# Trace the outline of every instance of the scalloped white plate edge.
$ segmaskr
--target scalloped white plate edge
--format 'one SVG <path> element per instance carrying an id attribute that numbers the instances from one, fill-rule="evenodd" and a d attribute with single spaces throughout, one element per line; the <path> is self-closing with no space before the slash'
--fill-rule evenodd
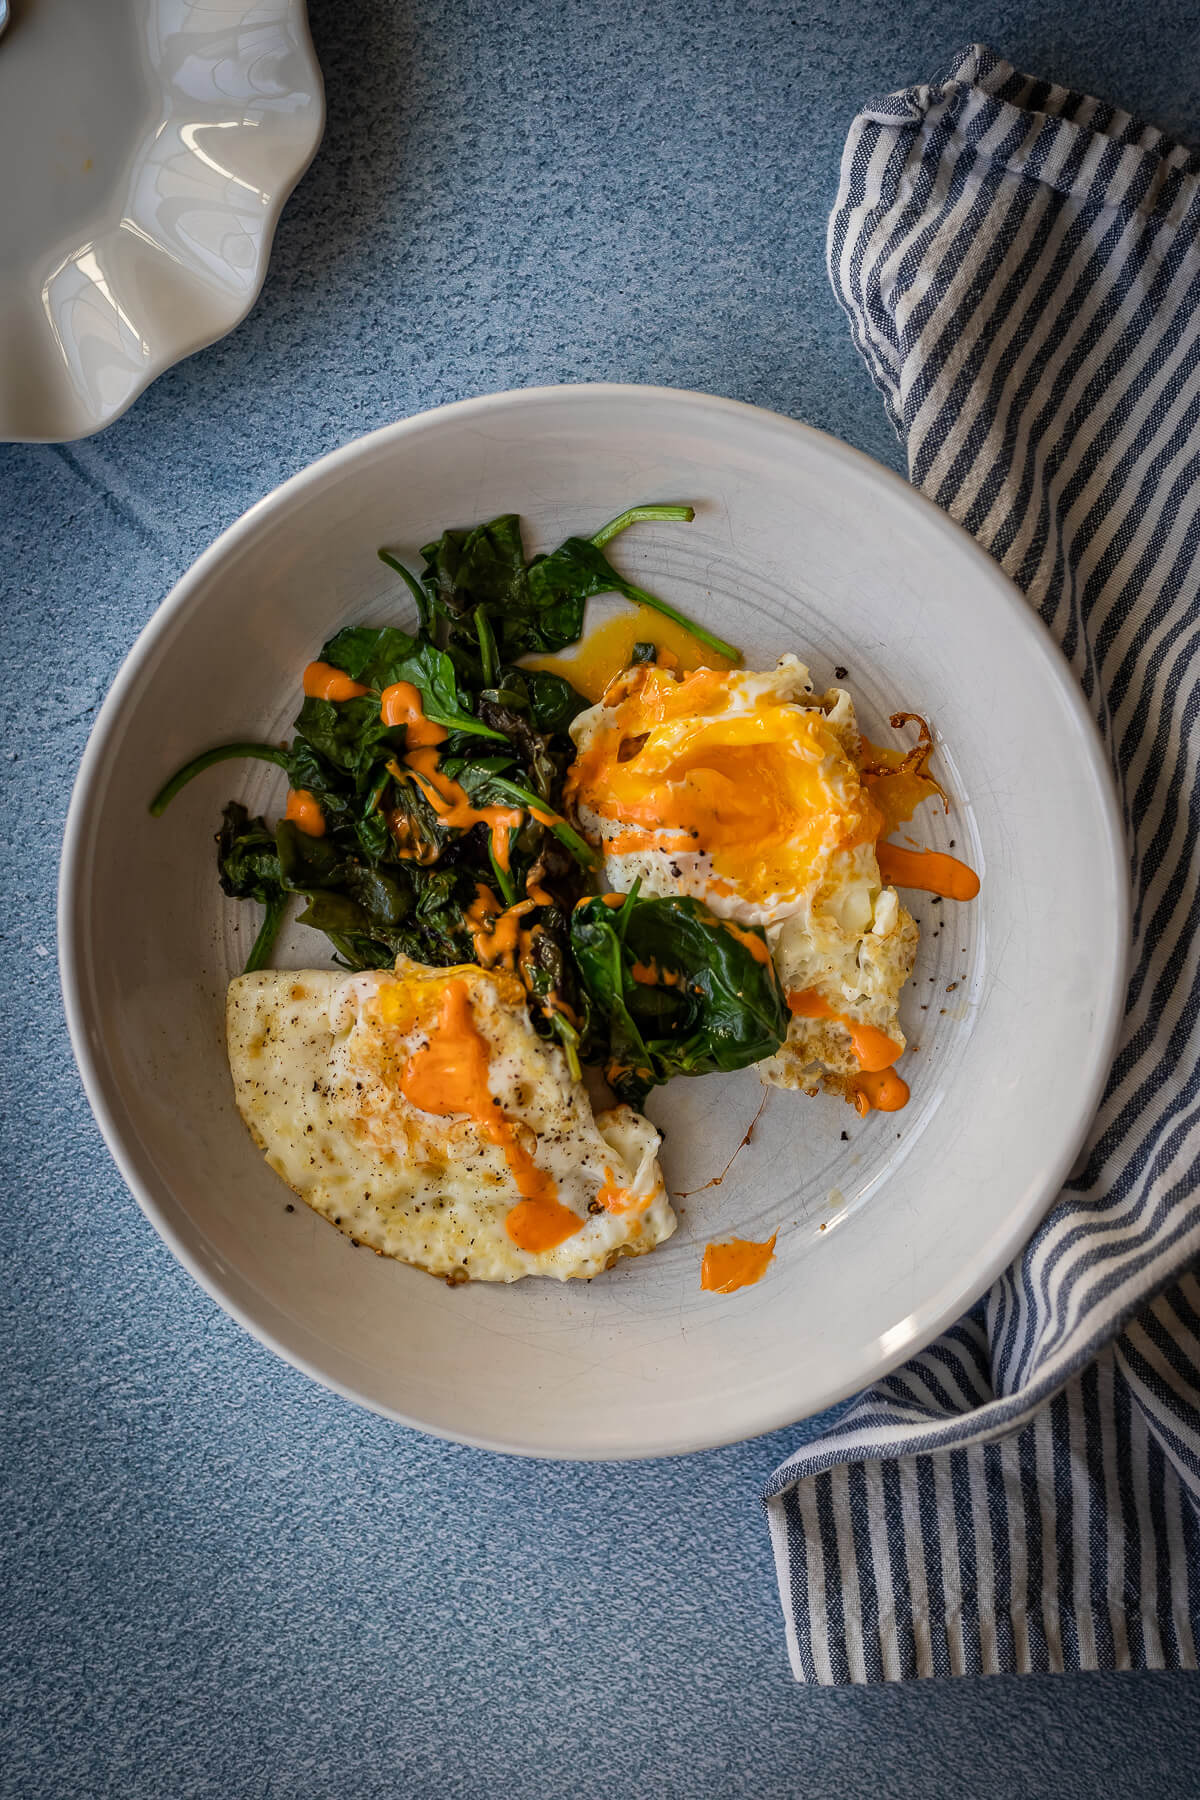
<path id="1" fill-rule="evenodd" d="M 0 443 L 54 444 L 86 441 L 120 419 L 164 372 L 229 335 L 246 319 L 262 294 L 282 210 L 311 164 L 323 140 L 326 122 L 324 84 L 309 25 L 307 0 L 286 0 L 289 22 L 304 68 L 309 130 L 290 169 L 275 179 L 262 216 L 262 230 L 255 252 L 253 280 L 229 303 L 216 322 L 189 328 L 186 309 L 167 310 L 155 322 L 155 345 L 115 405 L 96 407 L 79 429 L 12 430 L 0 390 Z M 89 249 L 103 232 L 108 240 L 116 239 L 122 220 L 114 228 L 107 203 L 90 223 L 91 234 L 65 260 L 64 267 Z M 210 310 L 221 311 L 216 287 L 206 283 L 203 296 Z M 120 295 L 105 302 L 120 316 Z M 164 82 L 164 113 L 169 111 L 170 89 Z M 138 147 L 143 153 L 158 137 L 153 134 Z M 137 165 L 136 158 L 130 169 L 129 184 L 132 189 Z M 87 407 L 75 387 L 75 405 Z M 284 98 L 288 105 L 298 97 L 295 91 Z M 13 37 L 8 35 L 5 48 L 11 53 Z M 184 120 L 183 132 L 192 129 L 193 122 Z M 69 371 L 64 376 L 64 385 L 70 385 Z"/>

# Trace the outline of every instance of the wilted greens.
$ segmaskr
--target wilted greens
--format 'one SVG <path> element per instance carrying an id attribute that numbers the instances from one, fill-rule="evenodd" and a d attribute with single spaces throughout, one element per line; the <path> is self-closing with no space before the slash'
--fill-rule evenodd
<path id="1" fill-rule="evenodd" d="M 571 948 L 589 1004 L 593 1055 L 617 1096 L 638 1108 L 650 1088 L 675 1076 L 737 1070 L 774 1053 L 786 1038 L 788 1013 L 763 933 L 718 919 L 700 901 L 685 897 L 640 897 L 637 883 L 618 906 L 614 897 L 590 898 L 571 914 Z"/>
<path id="2" fill-rule="evenodd" d="M 316 659 L 363 689 L 343 699 L 304 697 L 289 748 L 243 741 L 208 750 L 178 771 L 151 803 L 157 815 L 193 777 L 220 761 L 241 757 L 265 759 L 287 770 L 288 814 L 272 827 L 230 800 L 216 839 L 219 882 L 229 896 L 254 900 L 265 910 L 247 970 L 266 965 L 292 895 L 305 903 L 299 919 L 326 934 L 340 963 L 352 970 L 390 966 L 399 953 L 434 967 L 488 958 L 489 919 L 502 909 L 517 908 L 520 928 L 514 959 L 538 1029 L 561 1038 L 576 1073 L 580 1056 L 603 1064 L 618 1095 L 635 1102 L 672 1074 L 736 1068 L 773 1052 L 785 1035 L 786 1014 L 770 962 L 696 901 L 628 898 L 618 910 L 592 898 L 598 855 L 563 815 L 563 784 L 574 751 L 567 729 L 586 702 L 564 678 L 516 666 L 523 655 L 553 653 L 579 641 L 588 598 L 614 591 L 682 624 L 707 646 L 736 661 L 738 651 L 614 571 L 603 551 L 620 532 L 642 521 L 689 521 L 690 506 L 632 507 L 589 539 L 570 537 L 549 555 L 526 559 L 519 517 L 509 513 L 469 529 L 450 529 L 424 548 L 419 578 L 388 550 L 378 552 L 416 602 L 419 624 L 413 635 L 395 625 L 346 627 L 327 640 Z M 420 718 L 440 728 L 435 745 L 412 707 L 388 708 L 384 695 L 417 691 Z M 640 643 L 634 661 L 654 660 L 655 645 Z"/>

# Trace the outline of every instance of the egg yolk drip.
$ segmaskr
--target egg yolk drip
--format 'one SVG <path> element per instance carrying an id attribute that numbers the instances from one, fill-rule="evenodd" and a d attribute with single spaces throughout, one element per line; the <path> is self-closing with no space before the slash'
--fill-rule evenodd
<path id="1" fill-rule="evenodd" d="M 448 979 L 443 990 L 440 1012 L 430 1029 L 427 1043 L 410 1056 L 400 1076 L 400 1091 L 413 1106 L 436 1117 L 467 1116 L 502 1153 L 522 1199 L 507 1213 L 506 1231 L 518 1248 L 536 1254 L 553 1248 L 580 1229 L 583 1220 L 558 1201 L 555 1182 L 536 1163 L 522 1144 L 512 1121 L 506 1116 L 490 1092 L 488 1046 L 475 1023 L 467 980 Z M 403 996 L 391 996 L 386 989 L 380 999 L 386 1011 L 403 1006 Z"/>
<path id="2" fill-rule="evenodd" d="M 918 742 L 908 750 L 877 746 L 863 738 L 859 762 L 862 776 L 882 817 L 881 836 L 887 837 L 899 824 L 909 821 L 918 807 L 928 799 L 939 798 L 948 813 L 950 800 L 927 768 L 934 746 L 928 723 L 919 715 L 900 711 L 890 717 L 893 730 L 911 722 L 918 726 Z"/>
<path id="3" fill-rule="evenodd" d="M 638 603 L 625 608 L 587 632 L 579 644 L 568 653 L 545 657 L 527 656 L 520 659 L 520 667 L 554 673 L 566 679 L 593 704 L 601 700 L 611 680 L 630 666 L 636 643 L 651 642 L 658 648 L 660 662 L 689 670 L 704 667 L 725 669 L 731 666 L 728 659 L 701 643 L 684 627 L 644 604 Z"/>
<path id="4" fill-rule="evenodd" d="M 659 667 L 644 664 L 622 675 L 606 697 L 606 716 L 568 775 L 567 795 L 622 829 L 604 845 L 611 854 L 642 849 L 698 852 L 711 857 L 715 891 L 735 890 L 746 899 L 764 904 L 779 896 L 797 897 L 814 884 L 826 853 L 875 840 L 883 822 L 836 733 L 820 711 L 763 695 L 748 710 L 737 712 L 738 675 L 702 669 L 682 679 Z"/>

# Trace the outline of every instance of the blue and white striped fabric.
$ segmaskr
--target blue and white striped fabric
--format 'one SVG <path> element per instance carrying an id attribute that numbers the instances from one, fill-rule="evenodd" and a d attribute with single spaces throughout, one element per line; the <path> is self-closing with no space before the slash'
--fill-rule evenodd
<path id="1" fill-rule="evenodd" d="M 1195 1666 L 1200 1624 L 1200 1287 L 1188 1267 L 1200 1254 L 1200 770 L 1200 156 L 1108 104 L 1023 75 L 979 46 L 961 55 L 947 79 L 869 105 L 851 129 L 828 239 L 829 274 L 858 346 L 906 443 L 912 480 L 977 537 L 1025 592 L 1070 661 L 1101 729 L 1120 785 L 1135 898 L 1133 951 L 1123 1035 L 1099 1115 L 1071 1179 L 1033 1241 L 969 1317 L 909 1364 L 855 1400 L 832 1431 L 801 1449 L 775 1474 L 766 1495 L 795 1676 L 824 1684 L 989 1671 Z"/>

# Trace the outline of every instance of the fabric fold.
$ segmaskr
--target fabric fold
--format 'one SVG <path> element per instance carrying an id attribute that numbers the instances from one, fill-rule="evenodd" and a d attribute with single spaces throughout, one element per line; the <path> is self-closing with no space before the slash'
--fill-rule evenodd
<path id="1" fill-rule="evenodd" d="M 765 1490 L 794 1674 L 816 1682 L 896 1680 L 925 1675 L 1076 1668 L 1195 1667 L 1200 1604 L 1200 1290 L 1188 1267 L 1200 1254 L 1200 738 L 1200 154 L 1107 103 L 1022 74 L 985 47 L 972 46 L 939 81 L 870 103 L 850 131 L 827 242 L 829 275 L 857 346 L 906 445 L 911 479 L 994 555 L 1053 633 L 1088 699 L 1109 755 L 1124 815 L 1135 907 L 1126 1014 L 1111 1077 L 1079 1163 L 1041 1228 L 967 1319 L 855 1401 L 823 1437 L 802 1445 Z"/>

